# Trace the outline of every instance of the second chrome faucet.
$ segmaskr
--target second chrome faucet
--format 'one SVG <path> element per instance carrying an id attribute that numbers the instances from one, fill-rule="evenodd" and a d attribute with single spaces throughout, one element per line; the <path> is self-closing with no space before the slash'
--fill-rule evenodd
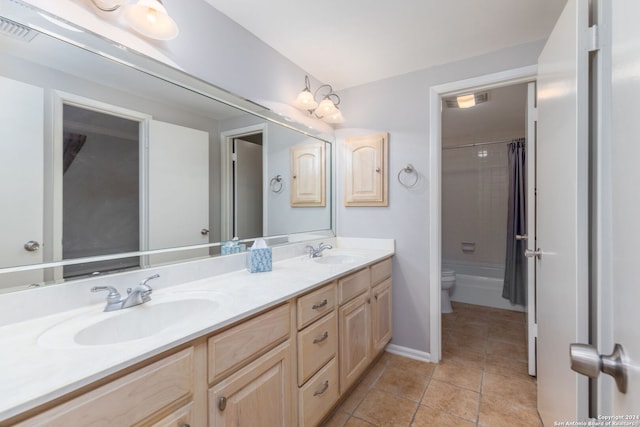
<path id="1" fill-rule="evenodd" d="M 142 304 L 151 300 L 150 294 L 152 293 L 152 288 L 146 283 L 149 281 L 160 277 L 158 273 L 143 280 L 134 289 L 128 288 L 127 291 L 127 295 L 125 298 L 121 298 L 121 296 L 117 289 L 111 286 L 97 286 L 92 288 L 90 292 L 108 291 L 107 299 L 107 303 L 104 310 L 106 312 L 114 311 L 123 309 Z"/>

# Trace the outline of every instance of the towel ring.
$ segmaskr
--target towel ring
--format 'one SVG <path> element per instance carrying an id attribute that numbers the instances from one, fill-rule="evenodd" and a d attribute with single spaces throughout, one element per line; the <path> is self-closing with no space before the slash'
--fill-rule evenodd
<path id="1" fill-rule="evenodd" d="M 412 188 L 416 186 L 420 178 L 418 173 L 416 169 L 410 164 L 408 164 L 398 172 L 397 178 L 400 184 L 406 188 Z M 413 182 L 409 184 L 402 181 L 401 177 L 403 173 L 409 174 L 413 174 L 415 175 L 414 180 Z"/>
<path id="2" fill-rule="evenodd" d="M 283 189 L 283 179 L 281 175 L 276 176 L 270 180 L 270 188 L 272 192 L 276 193 L 280 193 Z"/>

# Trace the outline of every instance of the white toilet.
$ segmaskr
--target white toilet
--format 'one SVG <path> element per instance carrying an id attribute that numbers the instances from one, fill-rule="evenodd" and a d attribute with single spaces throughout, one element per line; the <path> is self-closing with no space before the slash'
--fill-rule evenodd
<path id="1" fill-rule="evenodd" d="M 451 289 L 452 289 L 456 282 L 456 274 L 454 270 L 442 268 L 441 271 L 441 313 L 452 313 L 452 308 L 449 293 Z"/>

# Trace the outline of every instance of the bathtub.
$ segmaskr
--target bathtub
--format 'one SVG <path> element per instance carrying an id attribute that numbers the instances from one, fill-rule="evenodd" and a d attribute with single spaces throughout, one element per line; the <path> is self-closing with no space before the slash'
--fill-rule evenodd
<path id="1" fill-rule="evenodd" d="M 502 298 L 502 294 L 504 279 L 504 265 L 453 261 L 444 260 L 443 263 L 443 268 L 453 269 L 456 273 L 456 283 L 453 289 L 450 293 L 451 300 L 465 303 L 518 311 L 526 311 L 526 307 L 521 305 L 513 305 L 506 299 Z"/>

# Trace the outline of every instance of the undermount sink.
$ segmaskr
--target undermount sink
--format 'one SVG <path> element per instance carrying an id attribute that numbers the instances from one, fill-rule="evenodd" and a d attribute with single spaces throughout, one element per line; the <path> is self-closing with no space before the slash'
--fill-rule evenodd
<path id="1" fill-rule="evenodd" d="M 113 345 L 152 337 L 164 332 L 169 332 L 173 329 L 178 329 L 186 324 L 195 325 L 211 316 L 212 311 L 220 307 L 220 303 L 213 299 L 197 297 L 185 297 L 178 299 L 171 299 L 157 302 L 152 300 L 148 303 L 117 311 L 85 314 L 71 318 L 56 325 L 44 332 L 38 339 L 38 344 L 47 347 L 57 348 L 64 347 L 93 346 Z"/>
<path id="2" fill-rule="evenodd" d="M 348 264 L 355 263 L 361 261 L 364 257 L 360 255 L 350 254 L 336 253 L 332 254 L 330 253 L 317 258 L 313 258 L 314 262 L 322 264 Z"/>

